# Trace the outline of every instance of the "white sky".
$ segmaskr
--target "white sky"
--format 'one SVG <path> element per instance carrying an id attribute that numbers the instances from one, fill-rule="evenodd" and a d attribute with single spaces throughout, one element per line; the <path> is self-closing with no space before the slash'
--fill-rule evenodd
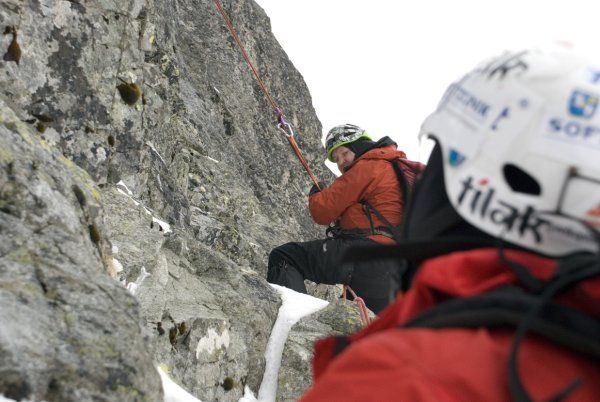
<path id="1" fill-rule="evenodd" d="M 333 126 L 344 123 L 357 124 L 377 138 L 387 135 L 393 138 L 411 159 L 425 159 L 429 150 L 425 146 L 420 155 L 417 137 L 421 122 L 436 106 L 447 86 L 482 60 L 508 49 L 515 49 L 556 41 L 565 41 L 584 49 L 598 49 L 600 2 L 596 0 L 418 0 L 412 1 L 384 0 L 256 0 L 271 18 L 273 32 L 308 85 L 316 111 L 325 133 Z"/>

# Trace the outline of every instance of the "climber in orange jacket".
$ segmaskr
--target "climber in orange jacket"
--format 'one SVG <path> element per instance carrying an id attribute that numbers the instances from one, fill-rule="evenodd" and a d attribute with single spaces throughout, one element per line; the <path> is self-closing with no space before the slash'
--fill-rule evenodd
<path id="1" fill-rule="evenodd" d="M 357 295 L 365 300 L 365 304 L 376 313 L 386 306 L 393 298 L 394 283 L 398 281 L 398 267 L 395 261 L 387 261 L 370 264 L 342 263 L 342 257 L 347 250 L 360 245 L 366 247 L 381 244 L 393 244 L 394 229 L 400 224 L 405 201 L 401 184 L 393 164 L 397 160 L 403 160 L 403 174 L 409 185 L 422 167 L 419 163 L 407 161 L 404 152 L 397 150 L 397 145 L 386 136 L 375 143 L 364 130 L 349 123 L 331 128 L 326 138 L 326 148 L 328 159 L 336 163 L 342 174 L 329 187 L 320 189 L 315 184 L 309 194 L 309 209 L 316 223 L 324 225 L 334 224 L 328 230 L 328 238 L 313 241 L 288 243 L 274 249 L 269 256 L 267 281 L 306 293 L 304 279 L 318 283 L 350 285 Z"/>
<path id="2" fill-rule="evenodd" d="M 371 325 L 350 337 L 331 337 L 317 342 L 313 364 L 314 384 L 300 401 L 492 401 L 600 401 L 600 186 L 600 148 L 596 146 L 600 124 L 600 83 L 597 65 L 567 51 L 542 51 L 538 49 L 505 54 L 482 64 L 450 86 L 436 110 L 424 121 L 421 132 L 437 141 L 428 164 L 415 186 L 403 225 L 404 239 L 397 244 L 363 252 L 404 259 L 408 263 L 406 289 Z"/>

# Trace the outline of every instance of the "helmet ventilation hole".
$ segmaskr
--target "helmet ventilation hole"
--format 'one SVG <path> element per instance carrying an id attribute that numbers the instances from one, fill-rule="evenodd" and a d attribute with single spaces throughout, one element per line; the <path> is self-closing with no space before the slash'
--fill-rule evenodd
<path id="1" fill-rule="evenodd" d="M 503 168 L 503 172 L 505 180 L 514 192 L 532 195 L 541 195 L 541 189 L 540 185 L 536 179 L 525 171 L 513 164 L 505 164 Z"/>

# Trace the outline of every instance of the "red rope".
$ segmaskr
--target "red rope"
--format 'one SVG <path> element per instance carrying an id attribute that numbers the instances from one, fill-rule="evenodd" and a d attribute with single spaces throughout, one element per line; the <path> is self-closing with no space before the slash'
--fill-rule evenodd
<path id="1" fill-rule="evenodd" d="M 247 52 L 240 39 L 230 19 L 223 8 L 219 0 L 213 0 L 219 12 L 223 18 L 234 39 L 241 51 L 245 60 L 251 69 L 253 74 L 255 77 L 278 119 L 280 127 L 285 123 L 283 111 L 277 106 L 270 93 L 250 59 Z M 294 135 L 286 135 L 291 146 L 304 168 L 315 185 L 320 189 L 318 182 L 306 160 L 303 156 L 293 136 Z"/>
<path id="2" fill-rule="evenodd" d="M 220 14 L 221 14 L 233 37 L 241 51 L 247 63 L 251 69 L 261 88 L 268 100 L 275 113 L 281 112 L 269 92 L 266 86 L 260 77 L 256 69 L 252 63 L 243 45 L 240 40 L 234 27 L 230 19 L 224 10 L 219 0 L 214 0 L 214 2 Z"/>
<path id="3" fill-rule="evenodd" d="M 350 292 L 358 306 L 362 322 L 364 327 L 370 324 L 370 320 L 366 306 L 363 299 L 357 296 L 355 292 L 347 285 L 344 285 L 343 290 L 343 298 L 346 299 L 346 290 Z"/>
<path id="4" fill-rule="evenodd" d="M 286 136 L 289 142 L 301 163 L 311 179 L 316 186 L 321 190 L 320 186 L 317 180 L 304 157 L 303 156 L 293 136 Z"/>

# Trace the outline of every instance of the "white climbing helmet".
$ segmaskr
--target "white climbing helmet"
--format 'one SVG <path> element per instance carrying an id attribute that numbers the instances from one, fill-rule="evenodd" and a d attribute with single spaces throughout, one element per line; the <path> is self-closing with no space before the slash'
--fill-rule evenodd
<path id="1" fill-rule="evenodd" d="M 542 51 L 537 49 L 504 54 L 483 63 L 448 88 L 437 109 L 422 124 L 421 135 L 429 135 L 438 140 L 442 148 L 446 192 L 455 210 L 469 223 L 489 234 L 545 255 L 556 257 L 580 251 L 599 252 L 594 233 L 600 230 L 600 65 L 594 65 L 567 50 Z"/>

